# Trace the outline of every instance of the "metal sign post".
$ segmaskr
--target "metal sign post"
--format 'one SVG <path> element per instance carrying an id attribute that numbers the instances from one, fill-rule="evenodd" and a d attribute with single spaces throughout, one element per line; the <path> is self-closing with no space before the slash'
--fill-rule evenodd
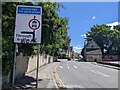
<path id="1" fill-rule="evenodd" d="M 13 73 L 12 82 L 12 86 L 14 86 L 15 77 L 16 69 L 16 54 L 17 44 L 15 43 L 14 56 L 14 60 Z"/>
<path id="2" fill-rule="evenodd" d="M 14 43 L 17 43 L 20 44 L 18 43 L 31 44 L 38 44 L 38 49 L 37 64 L 36 79 L 36 89 L 38 85 L 38 77 L 39 61 L 40 48 L 41 38 L 41 33 L 42 23 L 41 25 L 42 21 L 42 7 L 38 6 L 31 6 L 21 5 L 17 5 L 16 14 L 15 32 L 14 33 Z M 14 85 L 15 76 L 16 60 L 16 51 L 17 47 L 16 44 L 15 45 L 14 61 L 13 74 L 13 80 L 12 85 Z"/>
<path id="3" fill-rule="evenodd" d="M 40 57 L 39 59 L 40 51 L 40 44 L 38 44 L 38 53 L 37 60 L 37 64 L 36 77 L 36 89 L 38 86 L 38 78 L 39 66 L 39 61 Z"/>

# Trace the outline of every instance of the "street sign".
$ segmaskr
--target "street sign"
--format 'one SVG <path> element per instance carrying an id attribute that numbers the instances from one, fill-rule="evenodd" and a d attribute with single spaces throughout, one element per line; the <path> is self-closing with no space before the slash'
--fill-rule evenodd
<path id="1" fill-rule="evenodd" d="M 28 26 L 29 24 L 29 27 L 33 30 L 37 30 L 40 26 L 40 22 L 37 18 L 36 20 L 34 16 L 34 19 L 32 19 L 30 20 Z"/>
<path id="2" fill-rule="evenodd" d="M 16 21 L 15 26 L 14 39 L 14 43 L 35 43 L 33 44 L 41 43 L 41 32 L 42 22 L 41 24 L 42 18 L 42 7 L 38 6 L 31 6 L 19 5 L 17 6 L 16 15 Z"/>
<path id="3" fill-rule="evenodd" d="M 12 86 L 14 86 L 15 77 L 16 71 L 16 53 L 18 48 L 17 43 L 27 43 L 38 44 L 38 48 L 37 63 L 36 78 L 36 89 L 38 86 L 38 75 L 39 67 L 39 63 L 40 57 L 39 59 L 40 50 L 41 36 L 41 32 L 42 22 L 41 24 L 42 18 L 42 7 L 38 6 L 31 6 L 19 5 L 17 6 L 16 15 L 16 21 L 15 25 L 14 40 L 15 45 L 14 60 L 13 71 Z"/>

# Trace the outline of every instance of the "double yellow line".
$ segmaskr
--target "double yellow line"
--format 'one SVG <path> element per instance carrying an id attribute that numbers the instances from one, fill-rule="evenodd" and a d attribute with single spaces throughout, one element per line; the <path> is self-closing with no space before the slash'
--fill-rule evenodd
<path id="1" fill-rule="evenodd" d="M 62 88 L 66 89 L 64 88 L 66 88 L 62 81 L 57 73 L 57 71 L 56 70 L 59 65 L 58 65 L 56 66 L 55 66 L 52 72 L 53 76 L 53 79 L 55 83 L 55 85 L 57 89 Z"/>

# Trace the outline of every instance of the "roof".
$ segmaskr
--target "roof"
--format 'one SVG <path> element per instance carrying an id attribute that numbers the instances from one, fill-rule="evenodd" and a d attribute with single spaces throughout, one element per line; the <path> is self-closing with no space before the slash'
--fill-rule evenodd
<path id="1" fill-rule="evenodd" d="M 87 54 L 102 54 L 101 49 L 98 45 L 94 40 L 92 40 L 88 42 L 85 46 L 86 55 Z"/>

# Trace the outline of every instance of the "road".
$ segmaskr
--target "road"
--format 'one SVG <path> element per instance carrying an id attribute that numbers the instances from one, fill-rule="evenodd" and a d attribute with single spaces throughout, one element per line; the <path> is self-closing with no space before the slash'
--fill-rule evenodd
<path id="1" fill-rule="evenodd" d="M 101 66 L 98 64 L 94 62 L 81 62 L 73 61 L 61 60 L 61 62 L 59 66 L 58 66 L 56 70 L 62 83 L 63 83 L 63 86 L 67 88 L 118 88 L 118 71 L 119 70 L 110 68 L 102 66 Z"/>

